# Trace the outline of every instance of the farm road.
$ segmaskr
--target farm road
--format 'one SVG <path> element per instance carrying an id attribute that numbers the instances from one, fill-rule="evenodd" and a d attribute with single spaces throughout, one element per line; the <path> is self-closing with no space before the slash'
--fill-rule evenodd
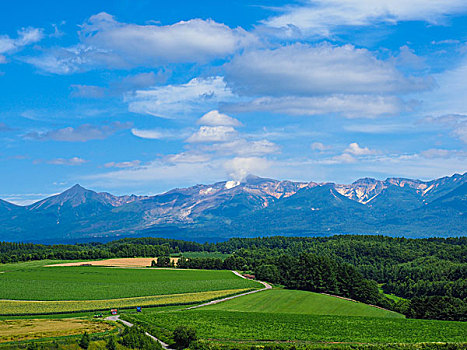
<path id="1" fill-rule="evenodd" d="M 186 308 L 186 310 L 199 308 L 200 307 L 211 305 L 230 300 L 243 296 L 259 292 L 270 289 L 273 289 L 271 285 L 265 282 L 261 281 L 256 281 L 262 284 L 265 288 L 255 290 L 240 294 L 220 299 L 215 300 L 202 304 Z M 106 318 L 106 320 L 115 321 L 119 321 L 123 324 L 128 327 L 133 327 L 133 324 L 127 321 L 120 319 L 120 315 L 111 316 Z M 166 350 L 172 350 L 169 345 L 163 342 L 159 339 L 147 332 L 144 332 L 147 336 L 160 343 L 162 347 Z M 242 278 L 246 279 L 247 278 L 236 271 L 231 271 L 236 275 Z"/>
<path id="2" fill-rule="evenodd" d="M 123 324 L 128 327 L 133 327 L 133 324 L 127 321 L 120 319 L 120 315 L 115 315 L 117 316 L 111 316 L 106 318 L 106 320 L 115 321 L 119 321 Z M 147 332 L 145 332 L 146 335 L 156 341 L 160 343 L 163 348 L 167 350 L 174 350 L 170 348 L 169 345 L 163 342 L 154 336 Z"/>
<path id="3" fill-rule="evenodd" d="M 245 293 L 240 294 L 224 298 L 215 300 L 202 304 L 186 308 L 188 309 L 186 310 L 193 309 L 194 309 L 219 303 L 222 302 L 230 300 L 243 296 L 259 292 L 270 289 L 272 289 L 272 286 L 265 282 L 261 281 L 256 281 L 258 282 L 262 284 L 263 284 L 264 288 L 247 292 Z M 232 271 L 233 273 L 242 278 L 246 279 L 245 277 L 236 271 Z"/>

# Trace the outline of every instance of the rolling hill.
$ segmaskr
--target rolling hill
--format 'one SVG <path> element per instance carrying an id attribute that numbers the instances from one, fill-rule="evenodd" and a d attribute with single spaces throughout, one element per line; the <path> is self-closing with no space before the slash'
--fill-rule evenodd
<path id="1" fill-rule="evenodd" d="M 272 289 L 238 298 L 206 307 L 205 310 L 218 310 L 244 312 L 279 313 L 317 315 L 355 316 L 372 317 L 405 318 L 402 314 L 382 309 L 358 302 L 351 301 L 336 297 L 306 291 L 296 290 Z"/>

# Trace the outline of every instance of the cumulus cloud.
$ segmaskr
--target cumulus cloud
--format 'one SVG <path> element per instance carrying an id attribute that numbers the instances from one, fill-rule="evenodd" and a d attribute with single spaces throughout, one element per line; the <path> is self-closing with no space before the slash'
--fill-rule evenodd
<path id="1" fill-rule="evenodd" d="M 414 50 L 410 48 L 406 45 L 405 45 L 400 48 L 400 50 L 399 54 L 396 58 L 396 63 L 401 66 L 416 70 L 420 70 L 426 68 L 427 66 L 426 62 L 424 58 L 417 55 L 416 55 Z"/>
<path id="2" fill-rule="evenodd" d="M 37 131 L 31 132 L 23 136 L 24 138 L 45 141 L 49 140 L 71 142 L 84 142 L 92 140 L 101 140 L 110 136 L 118 131 L 131 128 L 132 123 L 127 123 L 115 122 L 110 124 L 100 126 L 88 124 L 84 124 L 77 127 L 68 127 L 59 129 L 44 131 Z"/>
<path id="3" fill-rule="evenodd" d="M 228 141 L 232 139 L 237 135 L 237 131 L 233 127 L 229 126 L 201 126 L 198 131 L 189 137 L 186 141 L 190 143 L 220 142 L 224 142 Z"/>
<path id="4" fill-rule="evenodd" d="M 340 26 L 368 26 L 379 23 L 387 23 L 392 24 L 402 21 L 424 21 L 435 25 L 444 23 L 448 16 L 467 12 L 467 3 L 462 0 L 449 0 L 440 2 L 435 0 L 413 0 L 409 1 L 399 0 L 307 0 L 298 5 L 288 5 L 278 9 L 280 14 L 262 22 L 266 25 L 272 27 L 295 27 L 300 29 L 302 33 L 328 36 Z"/>
<path id="5" fill-rule="evenodd" d="M 130 179 L 134 181 L 149 182 L 157 180 L 172 183 L 176 181 L 184 181 L 188 179 L 193 182 L 206 181 L 210 178 L 214 180 L 225 179 L 226 175 L 235 179 L 241 179 L 250 173 L 257 174 L 267 168 L 272 162 L 265 157 L 281 152 L 279 146 L 265 139 L 258 139 L 258 135 L 243 134 L 235 129 L 234 125 L 241 125 L 236 119 L 216 111 L 211 111 L 199 119 L 198 123 L 209 125 L 201 125 L 197 131 L 185 139 L 185 151 L 160 157 L 153 161 L 133 167 L 96 175 L 90 178 L 100 181 L 113 181 L 119 184 Z M 131 132 L 136 136 L 149 139 L 160 139 L 180 136 L 179 135 L 190 129 L 180 131 L 159 129 L 151 130 L 142 130 L 134 128 Z M 110 163 L 111 167 L 116 167 L 114 163 Z M 180 182 L 174 184 L 180 185 Z"/>
<path id="6" fill-rule="evenodd" d="M 90 17 L 82 26 L 79 34 L 80 42 L 74 46 L 70 47 L 57 48 L 47 51 L 41 56 L 29 58 L 28 61 L 44 71 L 57 74 L 66 74 L 88 70 L 98 67 L 125 69 L 137 67 L 156 67 L 176 63 L 204 63 L 216 58 L 223 58 L 252 43 L 256 40 L 253 36 L 241 28 L 232 28 L 212 20 L 193 19 L 188 21 L 181 21 L 171 25 L 141 25 L 119 22 L 111 15 L 103 12 Z"/>
<path id="7" fill-rule="evenodd" d="M 276 144 L 264 139 L 260 140 L 252 139 L 251 135 L 243 135 L 236 130 L 232 125 L 242 125 L 239 121 L 225 114 L 222 114 L 217 111 L 210 111 L 198 120 L 198 124 L 207 124 L 202 126 L 185 141 L 185 142 L 202 144 L 200 147 L 202 151 L 214 152 L 223 156 L 227 155 L 256 156 L 264 155 L 278 152 L 279 148 Z"/>
<path id="8" fill-rule="evenodd" d="M 233 99 L 234 95 L 226 85 L 222 77 L 218 76 L 206 78 L 195 78 L 184 84 L 160 86 L 145 90 L 138 90 L 133 94 L 126 96 L 125 100 L 129 106 L 129 111 L 142 114 L 147 114 L 163 118 L 174 119 L 183 116 L 190 116 L 216 107 L 220 101 L 228 101 Z"/>
<path id="9" fill-rule="evenodd" d="M 220 113 L 216 110 L 213 110 L 205 114 L 199 119 L 197 123 L 200 124 L 210 126 L 233 126 L 233 127 L 243 125 L 238 120 L 229 116 L 225 114 Z"/>
<path id="10" fill-rule="evenodd" d="M 378 153 L 374 150 L 372 150 L 367 147 L 361 147 L 358 143 L 354 142 L 354 143 L 349 144 L 348 148 L 345 151 L 345 152 L 356 156 L 369 155 L 375 154 Z"/>
<path id="11" fill-rule="evenodd" d="M 235 158 L 228 160 L 224 163 L 224 167 L 228 172 L 231 178 L 238 181 L 245 179 L 247 175 L 252 174 L 261 174 L 267 170 L 271 166 L 271 162 L 267 159 L 256 157 L 235 157 Z"/>
<path id="12" fill-rule="evenodd" d="M 347 148 L 340 154 L 330 157 L 316 161 L 320 164 L 328 164 L 326 165 L 341 164 L 355 163 L 358 161 L 364 160 L 368 160 L 369 156 L 374 156 L 378 154 L 378 152 L 367 147 L 361 147 L 358 143 L 354 142 L 349 144 Z M 314 143 L 311 148 L 322 152 L 330 149 L 331 147 L 323 145 L 322 143 Z"/>
<path id="13" fill-rule="evenodd" d="M 405 92 L 422 90 L 433 86 L 430 79 L 415 77 L 407 77 L 401 74 L 391 62 L 379 60 L 369 51 L 365 49 L 358 49 L 351 45 L 336 46 L 326 43 L 318 45 L 294 44 L 274 49 L 252 50 L 236 56 L 226 66 L 226 81 L 234 90 L 244 94 L 256 94 L 272 96 L 310 96 L 326 94 L 365 94 Z"/>

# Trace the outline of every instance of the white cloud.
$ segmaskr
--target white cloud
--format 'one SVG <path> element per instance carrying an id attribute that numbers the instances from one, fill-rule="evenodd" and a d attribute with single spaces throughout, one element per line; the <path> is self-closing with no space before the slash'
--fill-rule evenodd
<path id="1" fill-rule="evenodd" d="M 66 158 L 58 158 L 46 161 L 47 164 L 60 165 L 67 165 L 74 166 L 81 165 L 87 162 L 87 160 L 77 157 L 73 157 L 68 159 Z"/>
<path id="2" fill-rule="evenodd" d="M 410 48 L 406 45 L 405 45 L 400 48 L 400 53 L 396 58 L 396 62 L 398 65 L 406 67 L 415 70 L 419 70 L 427 68 L 426 62 L 424 58 L 416 55 L 414 50 Z"/>
<path id="3" fill-rule="evenodd" d="M 461 158 L 467 158 L 467 152 L 463 151 L 454 150 L 442 149 L 433 148 L 421 152 L 420 155 L 425 158 L 431 159 L 438 158 L 452 158 L 456 157 Z"/>
<path id="4" fill-rule="evenodd" d="M 106 89 L 103 87 L 91 85 L 84 85 L 74 84 L 70 86 L 72 90 L 70 94 L 71 97 L 78 98 L 94 98 L 98 99 L 104 97 L 106 93 Z"/>
<path id="5" fill-rule="evenodd" d="M 311 148 L 312 150 L 322 152 L 332 149 L 332 146 L 328 146 L 320 142 L 315 142 L 311 144 Z"/>
<path id="6" fill-rule="evenodd" d="M 435 124 L 451 129 L 454 136 L 462 141 L 462 142 L 467 143 L 467 115 L 459 114 L 451 114 L 447 115 L 444 115 L 436 117 L 428 117 L 423 120 L 423 122 Z"/>
<path id="7" fill-rule="evenodd" d="M 305 115 L 309 116 L 327 114 L 338 114 L 348 118 L 372 118 L 383 115 L 395 115 L 408 108 L 400 99 L 394 96 L 362 95 L 340 95 L 308 97 L 293 96 L 283 97 L 263 97 L 254 99 L 248 102 L 228 104 L 223 107 L 226 111 L 239 112 L 265 111 L 278 114 L 301 115 Z"/>
<path id="8" fill-rule="evenodd" d="M 233 127 L 227 126 L 201 126 L 198 131 L 189 137 L 186 141 L 190 143 L 220 142 L 224 142 L 228 141 L 232 139 L 237 136 L 237 131 Z"/>
<path id="9" fill-rule="evenodd" d="M 119 22 L 112 16 L 103 12 L 90 17 L 88 21 L 81 25 L 81 31 L 79 32 L 80 42 L 73 47 L 51 49 L 41 56 L 28 59 L 28 61 L 44 71 L 59 74 L 67 74 L 99 67 L 126 69 L 134 67 L 154 67 L 176 63 L 204 63 L 216 58 L 223 58 L 256 41 L 254 36 L 239 27 L 233 29 L 225 25 L 212 20 L 192 19 L 188 21 L 183 21 L 170 25 L 141 25 Z"/>
<path id="10" fill-rule="evenodd" d="M 369 155 L 375 154 L 378 153 L 374 150 L 372 150 L 367 147 L 360 147 L 358 143 L 354 142 L 354 143 L 349 144 L 348 148 L 345 151 L 345 152 L 356 156 Z"/>
<path id="11" fill-rule="evenodd" d="M 363 160 L 368 161 L 369 157 L 361 158 L 364 156 L 369 156 L 378 154 L 378 152 L 367 147 L 362 147 L 357 143 L 355 142 L 350 144 L 343 152 L 342 154 L 336 155 L 328 158 L 322 159 L 315 161 L 319 164 L 325 164 L 329 165 L 338 164 L 344 164 L 355 163 Z M 320 143 L 315 143 L 312 145 L 312 149 L 314 144 L 316 150 L 320 150 L 321 151 L 324 146 L 324 150 L 329 149 L 329 148 Z"/>
<path id="12" fill-rule="evenodd" d="M 432 86 L 432 82 L 429 78 L 407 77 L 401 74 L 391 62 L 379 60 L 369 51 L 365 49 L 358 49 L 351 45 L 335 46 L 325 43 L 318 45 L 293 44 L 275 49 L 253 50 L 234 57 L 231 62 L 225 65 L 227 83 L 237 92 L 252 95 L 287 96 L 310 96 L 326 94 L 358 94 L 401 93 L 426 89 Z"/>
<path id="13" fill-rule="evenodd" d="M 133 160 L 135 161 L 116 162 L 109 162 L 105 164 L 104 163 L 104 167 L 109 168 L 133 168 L 139 166 L 141 162 L 138 160 Z"/>
<path id="14" fill-rule="evenodd" d="M 224 167 L 228 172 L 231 178 L 238 181 L 245 179 L 247 175 L 252 174 L 256 174 L 261 175 L 271 166 L 271 162 L 263 158 L 255 157 L 236 157 L 229 160 L 224 163 Z"/>
<path id="15" fill-rule="evenodd" d="M 183 152 L 176 154 L 169 155 L 164 159 L 169 163 L 200 163 L 209 161 L 211 158 L 208 154 L 189 152 Z"/>
<path id="16" fill-rule="evenodd" d="M 86 180 L 92 180 L 101 187 L 128 186 L 129 183 L 134 184 L 142 183 L 151 184 L 160 189 L 164 187 L 165 191 L 184 184 L 191 185 L 194 183 L 200 183 L 206 181 L 218 181 L 225 178 L 225 170 L 223 169 L 221 160 L 215 160 L 209 161 L 204 157 L 198 157 L 182 153 L 178 155 L 174 155 L 155 160 L 147 164 L 135 168 L 123 169 L 87 176 Z"/>
<path id="17" fill-rule="evenodd" d="M 213 110 L 205 114 L 199 119 L 197 123 L 202 125 L 213 126 L 241 126 L 242 124 L 236 119 L 229 116 L 225 114 L 220 113 L 216 110 Z"/>
<path id="18" fill-rule="evenodd" d="M 26 46 L 39 41 L 44 37 L 42 29 L 29 27 L 27 28 L 23 28 L 18 31 L 18 35 L 16 39 L 13 39 L 6 35 L 0 35 L 0 54 L 6 53 L 10 53 L 21 49 Z"/>
<path id="19" fill-rule="evenodd" d="M 222 77 L 217 76 L 206 78 L 195 78 L 184 84 L 174 85 L 168 85 L 145 90 L 138 90 L 133 94 L 126 96 L 125 100 L 129 105 L 129 111 L 142 114 L 147 114 L 163 118 L 174 119 L 183 116 L 191 116 L 216 107 L 220 101 L 228 101 L 233 99 L 234 95 L 226 85 Z"/>
<path id="20" fill-rule="evenodd" d="M 391 134 L 397 132 L 399 133 L 404 132 L 408 132 L 413 131 L 416 127 L 414 123 L 389 123 L 367 124 L 358 123 L 356 124 L 352 124 L 343 126 L 343 129 L 347 131 L 360 133 L 371 134 Z"/>
<path id="21" fill-rule="evenodd" d="M 437 82 L 438 88 L 420 95 L 420 97 L 424 102 L 423 107 L 427 114 L 434 115 L 462 114 L 467 115 L 467 105 L 465 102 L 465 96 L 467 96 L 467 54 L 464 55 L 458 64 L 434 76 Z"/>
<path id="22" fill-rule="evenodd" d="M 44 131 L 34 131 L 22 136 L 26 139 L 31 139 L 45 141 L 49 140 L 71 142 L 84 142 L 92 140 L 102 140 L 121 130 L 127 129 L 131 127 L 131 123 L 112 122 L 111 124 L 98 126 L 89 124 L 84 124 L 77 127 L 67 127 L 59 129 Z"/>
<path id="23" fill-rule="evenodd" d="M 120 97 L 123 93 L 137 89 L 147 88 L 149 86 L 153 86 L 157 83 L 165 82 L 169 73 L 165 71 L 161 70 L 156 73 L 152 72 L 135 74 L 136 75 L 129 75 L 118 80 L 112 81 L 106 86 L 72 84 L 70 96 L 76 98 L 93 98 L 97 99 L 116 96 Z"/>
<path id="24" fill-rule="evenodd" d="M 188 136 L 186 130 L 179 130 L 157 129 L 142 129 L 132 128 L 131 133 L 135 136 L 145 139 L 155 139 L 159 140 L 164 139 L 180 139 L 184 138 Z"/>
<path id="25" fill-rule="evenodd" d="M 372 0 L 304 0 L 301 5 L 288 5 L 279 9 L 280 14 L 263 21 L 267 26 L 276 27 L 298 27 L 303 33 L 329 36 L 338 26 L 367 26 L 384 22 L 392 24 L 402 21 L 423 21 L 433 24 L 443 24 L 448 16 L 467 13 L 467 3 L 463 0 L 448 0 L 444 1 L 432 0 L 380 0 L 376 1 Z"/>
<path id="26" fill-rule="evenodd" d="M 262 156 L 264 155 L 278 153 L 280 149 L 278 145 L 274 143 L 267 140 L 262 140 L 250 141 L 243 139 L 236 139 L 236 140 L 208 146 L 203 148 L 206 150 L 213 151 L 223 155 L 253 156 Z"/>
<path id="27" fill-rule="evenodd" d="M 346 153 L 342 153 L 344 154 L 338 155 L 327 159 L 321 160 L 323 161 L 318 161 L 318 163 L 325 164 L 338 164 L 353 163 L 357 162 L 357 159 L 352 156 L 353 155 Z"/>

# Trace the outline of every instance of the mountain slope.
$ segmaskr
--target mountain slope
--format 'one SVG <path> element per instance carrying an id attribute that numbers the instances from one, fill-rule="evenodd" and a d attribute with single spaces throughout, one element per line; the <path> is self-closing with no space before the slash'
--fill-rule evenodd
<path id="1" fill-rule="evenodd" d="M 6 213 L 11 213 L 21 208 L 21 207 L 14 204 L 0 199 L 0 215 Z"/>
<path id="2" fill-rule="evenodd" d="M 186 188 L 178 188 L 156 196 L 115 196 L 106 192 L 98 193 L 76 185 L 60 194 L 52 196 L 28 206 L 22 207 L 0 200 L 0 237 L 5 240 L 26 240 L 31 241 L 109 237 L 131 235 L 160 235 L 191 239 L 206 237 L 256 236 L 280 234 L 291 235 L 320 235 L 348 233 L 384 234 L 414 237 L 465 235 L 467 224 L 465 213 L 467 209 L 467 174 L 455 175 L 426 182 L 418 180 L 391 178 L 382 181 L 369 178 L 360 179 L 349 185 L 325 183 L 282 181 L 249 176 L 243 182 L 231 181 L 218 182 L 210 185 L 198 185 Z"/>

